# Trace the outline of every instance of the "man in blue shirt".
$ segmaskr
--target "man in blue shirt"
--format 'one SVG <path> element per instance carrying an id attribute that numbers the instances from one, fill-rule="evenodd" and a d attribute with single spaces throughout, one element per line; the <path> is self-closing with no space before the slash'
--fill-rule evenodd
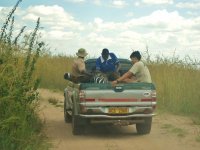
<path id="1" fill-rule="evenodd" d="M 109 50 L 106 48 L 105 47 L 102 51 L 102 53 L 100 57 L 96 60 L 96 70 L 106 74 L 108 78 L 108 80 L 112 81 L 116 80 L 119 76 L 119 71 L 118 73 L 120 66 L 119 61 L 117 57 L 116 57 L 114 53 L 109 53 Z"/>

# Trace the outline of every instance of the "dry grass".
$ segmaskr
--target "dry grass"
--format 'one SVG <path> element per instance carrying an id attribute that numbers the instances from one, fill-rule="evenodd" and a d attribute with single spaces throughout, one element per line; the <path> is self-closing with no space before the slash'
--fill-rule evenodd
<path id="1" fill-rule="evenodd" d="M 175 134 L 179 137 L 184 137 L 188 134 L 187 133 L 184 129 L 176 127 L 171 124 L 165 124 L 160 128 L 167 130 L 167 132 L 169 132 Z"/>
<path id="2" fill-rule="evenodd" d="M 176 114 L 184 114 L 194 116 L 200 116 L 200 111 L 199 107 L 200 105 L 200 93 L 198 89 L 200 89 L 200 79 L 199 81 L 200 74 L 200 70 L 196 69 L 189 65 L 184 64 L 183 62 L 181 63 L 172 62 L 168 60 L 162 61 L 157 60 L 148 64 L 151 73 L 152 79 L 157 89 L 157 94 L 158 110 L 172 112 Z M 70 71 L 73 59 L 73 57 L 59 56 L 51 56 L 47 55 L 40 58 L 37 65 L 37 71 L 36 69 L 37 74 L 41 76 L 41 87 L 51 89 L 58 89 L 62 90 L 67 86 L 67 81 L 63 79 L 63 74 Z"/>
<path id="3" fill-rule="evenodd" d="M 153 81 L 156 85 L 157 89 L 158 105 L 159 109 L 166 110 L 171 111 L 169 112 L 179 113 L 200 115 L 199 107 L 200 105 L 200 92 L 197 91 L 200 87 L 200 79 L 199 81 L 200 74 L 200 70 L 197 70 L 190 67 L 180 65 L 158 64 L 152 64 L 151 66 L 150 64 L 150 69 Z"/>
<path id="4" fill-rule="evenodd" d="M 50 98 L 49 97 L 48 102 L 53 105 L 57 105 L 58 101 L 56 98 Z"/>
<path id="5" fill-rule="evenodd" d="M 200 142 L 200 136 L 199 134 L 196 138 L 196 141 L 199 142 Z"/>
<path id="6" fill-rule="evenodd" d="M 69 72 L 71 68 L 72 60 L 73 62 L 73 57 L 57 56 L 51 56 L 47 55 L 42 57 L 38 60 L 36 74 L 40 76 L 41 78 L 41 86 L 42 88 L 57 89 L 63 90 L 66 86 L 66 80 L 64 80 L 64 76 L 63 78 L 65 72 Z"/>

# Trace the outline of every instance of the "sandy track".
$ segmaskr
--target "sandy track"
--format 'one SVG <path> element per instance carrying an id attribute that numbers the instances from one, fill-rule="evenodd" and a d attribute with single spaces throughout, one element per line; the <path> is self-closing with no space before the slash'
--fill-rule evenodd
<path id="1" fill-rule="evenodd" d="M 196 142 L 196 138 L 200 133 L 200 127 L 193 124 L 189 118 L 177 116 L 166 114 L 159 114 L 153 118 L 153 121 L 151 133 L 148 135 L 138 136 L 134 125 L 128 126 L 123 127 L 113 126 L 92 125 L 87 127 L 85 133 L 79 136 L 74 136 L 72 133 L 71 123 L 64 123 L 63 110 L 62 106 L 57 107 L 49 103 L 48 100 L 50 98 L 54 98 L 58 100 L 61 105 L 63 105 L 63 93 L 54 92 L 47 90 L 41 89 L 40 92 L 41 99 L 40 104 L 40 114 L 41 118 L 45 121 L 45 132 L 50 141 L 53 145 L 52 149 L 55 150 L 119 150 L 169 150 L 200 150 L 200 142 Z"/>

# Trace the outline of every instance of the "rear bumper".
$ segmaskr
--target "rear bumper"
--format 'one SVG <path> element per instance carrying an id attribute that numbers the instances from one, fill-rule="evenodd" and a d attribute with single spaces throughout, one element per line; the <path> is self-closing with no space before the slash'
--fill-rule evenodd
<path id="1" fill-rule="evenodd" d="M 120 107 L 129 109 L 127 111 L 129 112 L 119 115 L 121 114 L 111 114 L 109 113 L 109 109 L 113 107 L 109 106 L 111 107 L 106 106 L 94 107 L 88 107 L 82 106 L 80 107 L 80 111 L 79 113 L 81 117 L 90 118 L 124 118 L 141 117 L 150 117 L 154 115 L 153 113 L 155 109 L 151 106 L 116 106 L 116 108 L 120 108 Z"/>
<path id="2" fill-rule="evenodd" d="M 124 115 L 114 115 L 116 116 L 112 115 L 95 115 L 83 114 L 79 114 L 80 117 L 87 118 L 93 118 L 94 120 L 94 118 L 98 119 L 99 118 L 104 119 L 102 118 L 107 119 L 128 119 L 135 118 L 139 118 L 142 117 L 140 118 L 151 117 L 155 115 L 156 114 L 138 114 Z"/>

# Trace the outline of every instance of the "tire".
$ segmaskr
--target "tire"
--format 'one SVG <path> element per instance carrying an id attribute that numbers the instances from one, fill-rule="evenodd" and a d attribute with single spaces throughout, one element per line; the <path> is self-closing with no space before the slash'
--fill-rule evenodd
<path id="1" fill-rule="evenodd" d="M 141 135 L 145 134 L 149 134 L 151 130 L 152 118 L 153 117 L 149 117 L 144 119 L 146 121 L 144 123 L 140 123 L 136 124 L 136 127 L 137 133 Z"/>
<path id="2" fill-rule="evenodd" d="M 64 100 L 64 119 L 66 123 L 71 123 L 72 121 L 72 117 L 68 112 L 66 109 L 66 100 Z"/>
<path id="3" fill-rule="evenodd" d="M 84 126 L 83 123 L 82 125 L 80 121 L 82 120 L 77 116 L 73 114 L 75 113 L 72 112 L 72 131 L 73 135 L 79 135 L 83 133 L 84 131 Z"/>

